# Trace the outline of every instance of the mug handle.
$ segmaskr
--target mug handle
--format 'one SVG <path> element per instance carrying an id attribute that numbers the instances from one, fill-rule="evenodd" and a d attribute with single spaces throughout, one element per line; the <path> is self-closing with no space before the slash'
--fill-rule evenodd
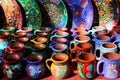
<path id="1" fill-rule="evenodd" d="M 73 45 L 73 48 L 76 46 L 74 45 L 75 43 L 73 39 L 72 41 L 71 39 L 69 48 L 71 51 Z"/>
<path id="2" fill-rule="evenodd" d="M 50 64 L 49 66 L 48 62 L 52 62 L 52 61 L 51 57 L 49 60 L 48 58 L 45 62 L 48 69 L 50 70 Z"/>
<path id="3" fill-rule="evenodd" d="M 50 37 L 50 41 L 52 41 L 55 36 L 56 38 L 56 34 L 55 34 Z"/>
<path id="4" fill-rule="evenodd" d="M 104 62 L 104 60 L 100 60 L 99 62 L 98 60 L 97 67 L 97 73 L 101 75 L 104 74 L 104 69 L 101 73 L 100 70 L 99 72 L 100 68 L 101 63 L 105 63 Z M 103 64 L 103 65 L 104 65 L 105 64 Z M 102 67 L 103 67 L 103 66 L 102 65 Z"/>
<path id="5" fill-rule="evenodd" d="M 70 54 L 71 61 L 73 57 L 72 55 L 75 50 L 76 52 L 76 48 L 72 48 L 74 49 L 71 49 Z"/>
<path id="6" fill-rule="evenodd" d="M 74 59 L 73 58 L 71 62 L 73 63 L 71 64 L 71 68 L 74 74 L 78 74 L 79 69 L 77 69 L 77 67 L 74 66 L 77 64 L 77 61 L 78 61 L 77 58 L 74 58 Z M 76 64 L 75 63 L 76 63 Z M 74 65 L 75 64 L 75 65 Z M 76 69 L 75 69 L 76 68 Z"/>
<path id="7" fill-rule="evenodd" d="M 96 57 L 97 60 L 100 60 L 101 56 L 101 51 L 100 50 L 101 49 L 96 49 L 94 53 Z M 100 51 L 98 54 L 97 52 L 98 50 Z M 99 56 L 96 55 L 100 54 L 99 55 Z"/>

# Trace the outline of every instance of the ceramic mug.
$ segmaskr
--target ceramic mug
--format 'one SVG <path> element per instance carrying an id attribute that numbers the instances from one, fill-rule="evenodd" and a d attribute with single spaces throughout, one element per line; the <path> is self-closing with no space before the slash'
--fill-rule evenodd
<path id="1" fill-rule="evenodd" d="M 100 60 L 102 55 L 107 52 L 112 52 L 116 53 L 117 51 L 117 45 L 113 43 L 107 42 L 105 43 L 104 43 L 99 46 L 101 47 L 95 50 L 96 59 L 99 60 Z"/>
<path id="2" fill-rule="evenodd" d="M 77 62 L 77 66 L 76 64 L 77 68 L 77 70 L 76 70 L 72 68 L 73 72 L 73 73 L 78 74 L 79 77 L 84 78 L 84 80 L 86 80 L 93 79 L 96 75 L 96 69 L 95 71 L 96 65 L 96 58 L 94 54 L 90 53 L 83 53 L 85 54 L 80 54 L 77 58 L 73 59 L 72 58 L 72 62 Z M 75 65 L 74 64 L 74 66 L 75 66 Z M 71 65 L 71 67 L 72 67 L 72 66 Z"/>
<path id="3" fill-rule="evenodd" d="M 89 37 L 89 32 L 84 30 L 79 31 L 73 32 L 71 36 L 73 37 L 81 35 L 86 35 L 87 36 L 88 35 Z"/>
<path id="4" fill-rule="evenodd" d="M 68 30 L 68 28 L 64 27 L 60 26 L 62 27 L 59 27 L 55 28 L 53 32 L 51 33 L 54 34 L 56 32 L 60 31 L 67 32 Z"/>
<path id="5" fill-rule="evenodd" d="M 51 43 L 49 46 L 49 48 L 52 50 L 51 55 L 53 51 L 54 52 L 58 52 L 56 53 L 60 52 L 58 53 L 63 52 L 67 51 L 68 46 L 66 45 L 68 44 L 58 43 Z"/>
<path id="6" fill-rule="evenodd" d="M 68 32 L 59 31 L 57 32 L 53 35 L 51 36 L 50 40 L 52 41 L 53 38 L 58 37 L 66 38 L 70 35 L 69 34 Z"/>
<path id="7" fill-rule="evenodd" d="M 0 30 L 0 31 L 5 32 L 10 32 L 8 33 L 13 34 L 15 30 L 15 27 L 8 26 L 3 28 Z"/>
<path id="8" fill-rule="evenodd" d="M 36 37 L 31 40 L 29 41 L 35 44 L 39 44 L 46 43 L 48 42 L 48 38 L 44 37 Z"/>
<path id="9" fill-rule="evenodd" d="M 95 43 L 95 49 L 99 48 L 101 44 L 102 44 L 106 42 L 111 42 L 111 40 L 109 36 L 99 36 L 94 39 L 92 39 Z"/>
<path id="10" fill-rule="evenodd" d="M 67 77 L 68 77 L 70 70 L 68 62 L 69 58 L 69 56 L 67 54 L 63 53 L 56 53 L 58 54 L 54 54 L 50 57 L 52 58 L 46 60 L 46 64 L 47 68 L 51 71 L 52 75 L 57 79 L 62 80 Z M 48 64 L 48 62 L 53 62 L 50 64 Z"/>
<path id="11" fill-rule="evenodd" d="M 73 28 L 69 31 L 73 33 L 79 31 L 84 31 L 85 29 L 81 27 L 77 27 Z"/>
<path id="12" fill-rule="evenodd" d="M 53 39 L 52 42 L 53 43 L 61 43 L 68 44 L 69 42 L 70 41 L 66 38 L 61 38 L 57 37 Z"/>
<path id="13" fill-rule="evenodd" d="M 74 48 L 70 50 L 70 57 L 72 60 L 73 56 L 76 57 L 80 54 L 85 53 L 87 52 L 92 53 L 92 51 L 93 47 L 91 43 L 85 42 L 87 43 L 81 43 L 77 44 Z"/>
<path id="14" fill-rule="evenodd" d="M 92 34 L 93 36 L 95 32 L 100 31 L 106 31 L 107 29 L 103 26 L 94 26 L 90 31 L 89 29 L 89 34 L 91 32 Z"/>
<path id="15" fill-rule="evenodd" d="M 102 30 L 104 31 L 96 31 L 94 34 L 94 38 L 98 37 L 99 36 L 105 36 L 106 35 L 107 37 L 108 33 L 107 30 Z"/>
<path id="16" fill-rule="evenodd" d="M 114 78 L 118 78 L 120 73 L 119 74 L 120 70 L 120 55 L 116 53 L 109 52 L 107 53 L 106 53 L 102 55 L 102 59 L 97 63 L 97 73 L 100 75 L 102 75 L 107 78 L 113 79 Z M 101 69 L 102 67 L 102 71 Z M 103 64 L 103 65 L 102 66 L 102 64 Z"/>
<path id="17" fill-rule="evenodd" d="M 40 30 L 35 30 L 34 33 L 34 35 L 41 37 L 46 37 L 50 34 L 48 32 Z"/>
<path id="18" fill-rule="evenodd" d="M 70 48 L 69 46 L 70 50 L 76 46 L 77 44 L 82 43 L 89 42 L 90 41 L 90 37 L 88 36 L 80 35 L 82 36 L 77 36 L 73 39 L 75 40 L 70 41 Z"/>

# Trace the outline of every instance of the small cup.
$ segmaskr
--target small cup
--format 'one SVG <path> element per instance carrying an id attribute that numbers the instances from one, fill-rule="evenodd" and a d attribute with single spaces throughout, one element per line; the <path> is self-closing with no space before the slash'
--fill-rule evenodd
<path id="1" fill-rule="evenodd" d="M 35 43 L 33 44 L 38 44 L 47 43 L 48 39 L 45 37 L 37 37 L 31 40 L 31 42 Z"/>
<path id="2" fill-rule="evenodd" d="M 72 49 L 72 47 L 75 48 L 73 47 L 80 43 L 90 42 L 88 41 L 90 41 L 90 37 L 89 36 L 85 36 L 83 35 L 81 36 L 76 36 L 73 41 L 70 42 L 70 49 Z"/>
<path id="3" fill-rule="evenodd" d="M 117 51 L 117 45 L 113 43 L 107 42 L 102 44 L 101 44 L 100 48 L 98 48 L 95 53 L 97 60 L 100 60 L 102 55 L 105 53 L 109 52 L 113 52 L 116 53 Z M 99 52 L 96 52 L 98 51 L 99 49 Z"/>
<path id="4" fill-rule="evenodd" d="M 49 45 L 49 48 L 51 48 L 53 52 L 57 52 L 58 53 L 66 51 L 68 47 L 67 45 L 62 43 L 59 43 L 55 44 L 57 43 L 53 43 Z"/>
<path id="5" fill-rule="evenodd" d="M 108 52 L 109 53 L 105 53 L 102 55 L 102 59 L 97 63 L 97 73 L 100 75 L 102 75 L 107 78 L 114 79 L 115 80 L 115 78 L 118 78 L 120 73 L 119 74 L 120 66 L 120 55 L 116 53 Z M 102 71 L 101 69 L 102 67 Z"/>
<path id="6" fill-rule="evenodd" d="M 79 77 L 84 79 L 85 80 L 93 80 L 94 77 L 96 77 L 96 69 L 95 71 L 96 65 L 96 58 L 94 54 L 90 53 L 83 53 L 85 54 L 80 54 L 77 58 L 73 59 L 72 58 L 72 62 L 77 62 L 77 65 L 75 65 L 71 66 L 73 71 L 73 73 L 78 74 Z M 72 67 L 77 66 L 77 70 L 76 70 Z"/>
<path id="7" fill-rule="evenodd" d="M 10 32 L 8 33 L 13 34 L 15 30 L 15 27 L 11 27 L 7 26 L 9 27 L 5 27 L 0 30 L 4 32 Z"/>
<path id="8" fill-rule="evenodd" d="M 53 32 L 51 33 L 53 34 L 58 31 L 60 31 L 67 32 L 68 30 L 68 28 L 64 27 L 60 26 L 62 27 L 59 27 L 55 28 Z"/>
<path id="9" fill-rule="evenodd" d="M 59 31 L 57 32 L 53 35 L 51 36 L 50 40 L 52 41 L 53 38 L 57 37 L 61 38 L 65 38 L 69 36 L 69 33 L 67 32 Z"/>
<path id="10" fill-rule="evenodd" d="M 81 35 L 89 35 L 89 32 L 84 30 L 79 31 L 73 32 L 71 36 L 73 37 Z"/>
<path id="11" fill-rule="evenodd" d="M 66 38 L 54 38 L 52 42 L 57 43 L 61 43 L 68 44 L 69 40 Z"/>

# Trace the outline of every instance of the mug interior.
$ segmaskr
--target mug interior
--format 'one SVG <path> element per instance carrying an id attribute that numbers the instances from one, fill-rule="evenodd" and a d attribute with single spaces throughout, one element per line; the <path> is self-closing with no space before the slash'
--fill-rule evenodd
<path id="1" fill-rule="evenodd" d="M 87 36 L 80 36 L 76 37 L 76 40 L 82 41 L 87 40 L 89 40 L 89 37 Z"/>
<path id="2" fill-rule="evenodd" d="M 116 53 L 108 52 L 110 53 L 104 53 L 103 56 L 107 59 L 113 60 L 118 59 L 120 59 L 120 55 Z"/>
<path id="3" fill-rule="evenodd" d="M 63 50 L 67 48 L 67 45 L 63 44 L 56 44 L 55 43 L 54 48 L 58 50 Z"/>
<path id="4" fill-rule="evenodd" d="M 24 47 L 24 44 L 23 43 L 15 42 L 11 44 L 10 47 L 12 49 L 20 49 Z"/>
<path id="5" fill-rule="evenodd" d="M 65 38 L 55 38 L 54 41 L 57 42 L 62 42 L 63 43 L 67 41 L 67 39 Z"/>
<path id="6" fill-rule="evenodd" d="M 92 44 L 90 43 L 79 43 L 77 46 L 81 48 L 90 48 L 88 49 L 92 48 Z"/>
<path id="7" fill-rule="evenodd" d="M 45 37 L 38 37 L 34 40 L 37 42 L 47 42 L 48 39 Z"/>
<path id="8" fill-rule="evenodd" d="M 91 61 L 95 59 L 95 55 L 94 55 L 91 53 L 83 53 L 85 54 L 81 54 L 79 55 L 79 59 L 83 61 Z"/>
<path id="9" fill-rule="evenodd" d="M 107 40 L 111 39 L 107 36 L 100 36 L 96 38 L 99 40 Z"/>
<path id="10" fill-rule="evenodd" d="M 34 55 L 30 55 L 27 57 L 27 61 L 28 60 L 32 62 L 38 61 L 42 60 L 43 57 L 41 55 L 37 54 L 32 54 Z"/>
<path id="11" fill-rule="evenodd" d="M 58 27 L 57 30 L 64 31 L 68 30 L 67 29 L 66 27 Z"/>
<path id="12" fill-rule="evenodd" d="M 81 30 L 83 31 L 77 31 L 76 34 L 81 35 L 87 35 L 88 33 L 89 32 L 85 31 Z"/>
<path id="13" fill-rule="evenodd" d="M 65 32 L 59 31 L 61 32 L 57 32 L 57 35 L 61 36 L 65 36 L 69 33 Z"/>
<path id="14" fill-rule="evenodd" d="M 9 54 L 7 55 L 6 55 L 3 57 L 5 61 L 12 62 L 16 61 L 20 59 L 20 56 L 16 54 Z"/>
<path id="15" fill-rule="evenodd" d="M 97 31 L 99 32 L 94 32 L 98 35 L 104 35 L 108 33 L 105 31 Z"/>
<path id="16" fill-rule="evenodd" d="M 113 43 L 105 43 L 101 45 L 105 48 L 115 48 L 117 46 Z"/>
<path id="17" fill-rule="evenodd" d="M 67 61 L 68 60 L 68 56 L 64 53 L 56 53 L 52 58 L 56 61 Z"/>

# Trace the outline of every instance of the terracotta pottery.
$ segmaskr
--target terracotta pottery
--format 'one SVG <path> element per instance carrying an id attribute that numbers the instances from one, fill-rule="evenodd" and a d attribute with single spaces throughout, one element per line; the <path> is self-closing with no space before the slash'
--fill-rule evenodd
<path id="1" fill-rule="evenodd" d="M 69 34 L 68 32 L 58 31 L 59 32 L 55 32 L 54 35 L 53 34 L 50 39 L 52 42 L 52 39 L 58 37 L 66 38 L 70 35 Z"/>
<path id="2" fill-rule="evenodd" d="M 89 35 L 89 32 L 84 30 L 79 31 L 73 32 L 71 36 L 73 37 L 81 35 Z"/>
<path id="3" fill-rule="evenodd" d="M 62 27 L 59 27 L 55 28 L 53 32 L 52 33 L 52 34 L 58 31 L 60 31 L 67 32 L 68 30 L 68 28 L 64 27 L 60 26 Z"/>
<path id="4" fill-rule="evenodd" d="M 8 32 L 0 32 L 0 38 L 5 38 L 9 36 L 11 34 Z"/>
<path id="5" fill-rule="evenodd" d="M 120 64 L 119 65 L 120 62 L 120 54 L 112 52 L 106 52 L 108 53 L 104 53 L 102 56 L 101 60 L 99 62 L 98 60 L 97 67 L 97 73 L 100 75 L 102 75 L 107 78 L 113 80 L 111 79 L 115 80 L 120 77 L 119 76 Z"/>
<path id="6" fill-rule="evenodd" d="M 46 45 L 44 44 L 35 44 L 32 46 L 32 50 L 41 50 L 46 48 Z"/>
<path id="7" fill-rule="evenodd" d="M 40 37 L 44 37 L 48 36 L 48 33 L 46 32 L 36 32 L 36 34 L 35 35 Z"/>
<path id="8" fill-rule="evenodd" d="M 49 48 L 52 50 L 51 55 L 52 53 L 53 52 L 62 52 L 67 51 L 68 46 L 66 45 L 68 44 L 58 43 L 51 43 L 49 46 Z"/>
<path id="9" fill-rule="evenodd" d="M 20 42 L 24 43 L 28 41 L 30 39 L 26 37 L 20 37 L 15 39 L 19 42 Z"/>
<path id="10" fill-rule="evenodd" d="M 81 27 L 77 27 L 75 28 L 74 28 L 69 31 L 73 32 L 71 33 L 79 31 L 84 31 L 85 29 Z"/>
<path id="11" fill-rule="evenodd" d="M 28 34 L 27 33 L 23 31 L 18 31 L 20 32 L 16 32 L 12 35 L 17 38 L 18 37 L 24 37 Z"/>
<path id="12" fill-rule="evenodd" d="M 31 33 L 32 32 L 32 28 L 28 27 L 22 27 L 22 28 L 16 31 L 16 32 L 23 31 L 28 32 L 26 33 Z"/>
<path id="13" fill-rule="evenodd" d="M 48 27 L 42 27 L 39 29 L 46 32 L 50 32 L 52 30 Z"/>
<path id="14" fill-rule="evenodd" d="M 26 45 L 20 42 L 14 42 L 12 43 L 5 48 L 5 53 L 10 54 L 11 53 L 15 53 L 22 52 L 24 50 L 25 46 Z"/>
<path id="15" fill-rule="evenodd" d="M 39 54 L 32 54 L 28 56 L 24 59 L 27 63 L 28 63 L 26 67 L 27 76 L 33 79 L 38 79 L 39 78 L 40 79 L 45 73 L 45 69 L 46 71 L 45 66 L 42 60 L 43 60 L 43 56 L 42 56 Z"/>
<path id="16" fill-rule="evenodd" d="M 69 47 L 71 51 L 73 45 L 73 49 L 77 44 L 82 43 L 89 42 L 90 41 L 90 37 L 88 36 L 81 35 L 79 36 L 74 37 L 74 41 L 73 39 L 70 43 L 70 47 Z"/>
<path id="17" fill-rule="evenodd" d="M 71 60 L 73 58 L 73 54 L 76 55 L 74 57 L 76 57 L 80 54 L 88 52 L 90 52 L 88 53 L 92 52 L 93 46 L 91 43 L 86 42 L 84 43 L 80 43 L 76 45 L 72 50 L 71 48 L 70 55 Z M 73 53 L 74 51 L 76 53 Z"/>
<path id="18" fill-rule="evenodd" d="M 69 58 L 67 54 L 63 53 L 55 53 L 57 54 L 53 54 L 51 58 L 46 60 L 46 65 L 49 70 L 50 70 L 52 75 L 57 79 L 62 80 L 67 77 L 68 77 L 70 70 L 69 66 L 68 61 Z M 50 62 L 53 62 L 51 64 L 47 64 Z"/>
<path id="19" fill-rule="evenodd" d="M 4 32 L 8 32 L 12 34 L 14 33 L 15 27 L 5 27 L 0 30 L 0 31 Z"/>
<path id="20" fill-rule="evenodd" d="M 22 73 L 22 66 L 20 62 L 21 58 L 18 54 L 7 54 L 6 56 L 5 54 L 2 58 L 2 60 L 4 63 L 3 68 L 2 66 L 4 74 L 10 79 L 14 79 L 20 77 L 20 76 Z"/>
<path id="21" fill-rule="evenodd" d="M 53 42 L 60 43 L 66 43 L 68 41 L 67 38 L 55 38 L 54 37 Z"/>
<path id="22" fill-rule="evenodd" d="M 102 43 L 98 49 L 95 50 L 98 50 L 94 53 L 96 56 L 97 60 L 100 60 L 103 54 L 108 52 L 112 52 L 116 53 L 117 51 L 117 45 L 113 43 L 107 42 L 106 43 Z M 98 51 L 100 52 L 97 52 Z M 99 55 L 99 56 L 98 57 L 98 55 Z"/>
<path id="23" fill-rule="evenodd" d="M 80 54 L 77 58 L 73 59 L 72 58 L 72 62 L 77 62 L 77 66 L 76 64 L 77 68 L 77 70 L 72 69 L 75 74 L 78 74 L 79 77 L 84 79 L 85 80 L 93 80 L 94 77 L 96 77 L 96 72 L 95 67 L 96 69 L 96 65 L 95 61 L 96 63 L 96 58 L 94 54 L 90 53 L 83 53 L 85 54 Z M 75 66 L 75 65 L 74 64 L 74 66 Z"/>
<path id="24" fill-rule="evenodd" d="M 37 37 L 31 40 L 31 42 L 33 42 L 34 44 L 38 44 L 45 43 L 49 40 L 45 37 Z"/>

